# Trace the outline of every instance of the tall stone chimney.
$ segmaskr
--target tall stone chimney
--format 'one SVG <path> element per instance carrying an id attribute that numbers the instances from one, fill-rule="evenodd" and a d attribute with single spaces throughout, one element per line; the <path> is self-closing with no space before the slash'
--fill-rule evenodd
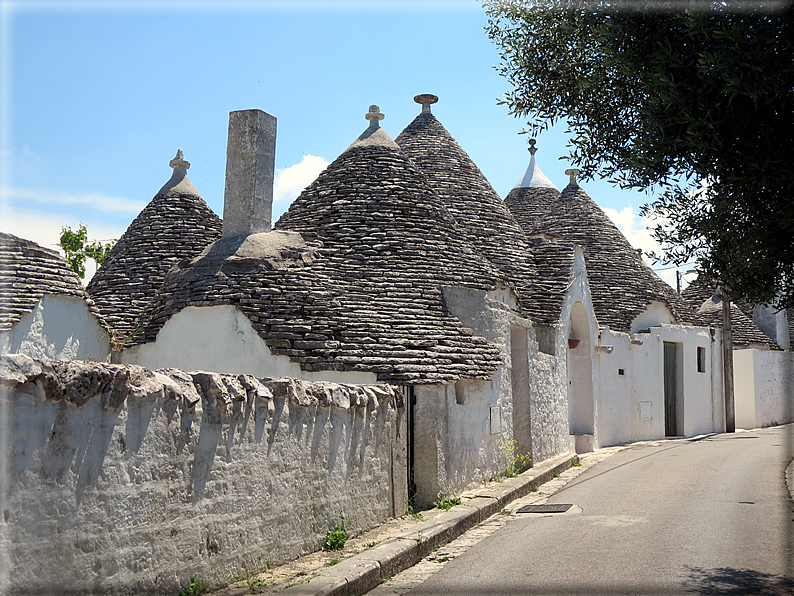
<path id="1" fill-rule="evenodd" d="M 223 220 L 223 237 L 237 236 L 269 231 L 271 227 L 275 159 L 276 127 L 276 118 L 260 110 L 254 109 L 230 112 L 228 135 Z"/>

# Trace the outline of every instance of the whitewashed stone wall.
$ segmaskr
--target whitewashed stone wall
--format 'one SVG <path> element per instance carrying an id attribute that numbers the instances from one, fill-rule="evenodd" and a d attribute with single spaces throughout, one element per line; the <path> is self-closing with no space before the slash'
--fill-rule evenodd
<path id="1" fill-rule="evenodd" d="M 489 480 L 503 469 L 503 459 L 499 441 L 510 435 L 503 419 L 500 427 L 491 428 L 491 407 L 496 406 L 497 401 L 490 382 L 470 380 L 446 385 L 421 385 L 415 387 L 416 396 L 414 442 L 414 477 L 417 485 L 416 504 L 420 506 L 430 506 L 440 495 L 453 496 Z M 465 403 L 458 403 L 458 395 L 465 394 Z"/>
<path id="2" fill-rule="evenodd" d="M 571 313 L 578 302 L 582 306 L 586 315 L 588 332 L 592 340 L 588 343 L 575 349 L 586 351 L 589 358 L 594 359 L 594 346 L 598 328 L 592 305 L 583 252 L 581 248 L 576 248 L 571 277 L 561 311 L 558 324 L 548 329 L 533 327 L 530 333 L 530 352 L 532 408 L 533 463 L 538 463 L 555 456 L 575 450 L 575 439 L 571 432 L 571 389 L 573 381 L 569 364 L 569 351 L 568 339 L 574 336 L 571 324 Z M 595 383 L 594 375 L 590 382 Z M 553 339 L 549 340 L 549 333 Z"/>
<path id="3" fill-rule="evenodd" d="M 106 359 L 110 353 L 110 345 L 108 333 L 101 327 L 83 299 L 64 295 L 44 295 L 33 310 L 27 314 L 9 331 L 0 333 L 0 354 L 21 353 L 43 360 Z"/>
<path id="4" fill-rule="evenodd" d="M 512 439 L 512 399 L 510 369 L 510 319 L 514 301 L 507 289 L 489 296 L 486 292 L 464 288 L 444 288 L 443 292 L 446 308 L 477 335 L 485 338 L 500 346 L 504 362 L 490 380 L 461 380 L 447 385 L 437 384 L 415 386 L 416 404 L 414 412 L 414 476 L 417 486 L 416 503 L 421 506 L 431 505 L 439 495 L 451 496 L 489 480 L 504 469 L 504 454 L 501 447 L 501 441 Z"/>
<path id="5" fill-rule="evenodd" d="M 665 434 L 664 405 L 663 346 L 665 341 L 678 344 L 678 362 L 680 381 L 677 411 L 679 434 L 689 436 L 721 430 L 721 383 L 713 383 L 722 370 L 713 370 L 715 363 L 719 366 L 720 342 L 717 334 L 712 342 L 711 330 L 707 328 L 663 324 L 650 328 L 648 332 L 631 335 L 612 331 L 608 328 L 602 329 L 599 344 L 612 347 L 609 354 L 603 349 L 598 354 L 597 420 L 597 444 L 602 447 L 633 441 L 664 438 Z M 705 371 L 699 372 L 697 366 L 697 347 L 705 348 Z"/>
<path id="6" fill-rule="evenodd" d="M 414 443 L 414 469 L 417 486 L 416 504 L 429 505 L 441 494 L 454 495 L 487 481 L 504 472 L 509 453 L 504 444 L 514 438 L 514 425 L 529 424 L 533 464 L 573 450 L 573 440 L 568 433 L 567 358 L 567 330 L 562 325 L 540 330 L 516 313 L 515 297 L 506 289 L 488 293 L 464 288 L 444 288 L 445 307 L 476 334 L 500 346 L 504 363 L 490 380 L 463 380 L 447 385 L 419 385 L 415 387 L 416 397 Z M 564 308 L 566 315 L 577 300 L 590 296 L 582 273 L 574 280 Z M 513 378 L 514 373 L 530 386 L 517 399 L 529 399 L 528 409 L 514 403 Z M 525 334 L 526 341 L 521 340 L 517 350 L 511 345 L 520 333 Z M 541 351 L 541 343 L 552 344 L 551 353 Z M 526 358 L 526 363 L 514 362 L 513 357 Z M 537 338 L 542 333 L 551 334 L 554 338 Z M 580 257 L 579 270 L 583 272 L 584 262 Z"/>
<path id="7" fill-rule="evenodd" d="M 171 369 L 154 372 L 137 366 L 76 362 L 39 362 L 20 355 L 0 356 L 0 466 L 0 593 L 175 594 L 195 575 L 213 587 L 231 581 L 234 574 L 254 571 L 320 548 L 328 528 L 344 514 L 357 530 L 373 526 L 406 509 L 405 426 L 400 394 L 387 385 L 354 386 L 207 373 L 186 373 Z"/>
<path id="8" fill-rule="evenodd" d="M 752 349 L 733 351 L 734 367 L 735 405 L 736 427 L 746 429 L 778 425 L 794 421 L 794 353 Z"/>

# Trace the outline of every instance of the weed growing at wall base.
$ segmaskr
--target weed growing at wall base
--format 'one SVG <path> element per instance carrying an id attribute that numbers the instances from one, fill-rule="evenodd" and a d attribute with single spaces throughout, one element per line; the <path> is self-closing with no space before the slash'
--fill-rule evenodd
<path id="1" fill-rule="evenodd" d="M 415 519 L 420 520 L 424 519 L 423 518 L 422 514 L 414 512 L 413 507 L 411 504 L 409 504 L 406 513 Z"/>
<path id="2" fill-rule="evenodd" d="M 323 546 L 323 550 L 340 550 L 344 548 L 348 536 L 346 528 L 353 527 L 340 511 L 339 519 L 341 521 L 328 531 Z"/>
<path id="3" fill-rule="evenodd" d="M 532 460 L 529 453 L 520 454 L 518 451 L 518 442 L 514 439 L 508 439 L 500 441 L 500 448 L 503 454 L 504 460 L 504 471 L 502 475 L 507 478 L 515 477 L 521 472 L 528 467 Z"/>
<path id="4" fill-rule="evenodd" d="M 263 587 L 269 584 L 273 580 L 266 580 L 260 577 L 256 577 L 247 581 L 248 588 L 252 590 L 259 587 Z"/>
<path id="5" fill-rule="evenodd" d="M 196 578 L 191 578 L 189 582 L 187 587 L 180 592 L 180 596 L 198 596 L 206 592 L 208 588 L 204 584 L 202 579 Z"/>
<path id="6" fill-rule="evenodd" d="M 441 509 L 447 511 L 456 505 L 461 505 L 461 499 L 457 497 L 451 498 L 447 498 L 444 494 L 439 494 L 437 500 L 434 504 L 435 508 Z"/>

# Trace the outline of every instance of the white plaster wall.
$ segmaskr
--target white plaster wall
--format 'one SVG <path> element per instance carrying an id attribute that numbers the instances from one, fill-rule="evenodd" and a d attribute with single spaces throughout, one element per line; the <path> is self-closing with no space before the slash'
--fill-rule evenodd
<path id="1" fill-rule="evenodd" d="M 25 315 L 10 331 L 0 334 L 0 354 L 22 353 L 34 358 L 45 360 L 66 360 L 87 359 L 104 360 L 110 355 L 110 344 L 107 332 L 101 327 L 83 299 L 61 295 L 45 295 L 31 312 Z"/>
<path id="2" fill-rule="evenodd" d="M 613 346 L 612 353 L 600 353 L 598 359 L 598 442 L 602 447 L 632 441 L 663 438 L 665 434 L 664 409 L 663 344 L 669 342 L 678 344 L 679 388 L 679 405 L 677 413 L 679 432 L 688 436 L 719 430 L 714 410 L 719 398 L 719 388 L 713 387 L 715 355 L 719 355 L 720 345 L 718 341 L 711 342 L 711 331 L 707 328 L 673 325 L 662 325 L 652 328 L 646 333 L 631 335 L 615 332 L 605 328 L 601 333 L 600 344 Z M 697 347 L 706 348 L 706 371 L 697 371 Z M 650 406 L 651 420 L 641 420 L 640 413 L 643 401 Z M 625 371 L 623 377 L 617 373 L 621 368 Z"/>
<path id="3" fill-rule="evenodd" d="M 607 327 L 600 333 L 599 344 L 612 346 L 612 353 L 598 353 L 595 366 L 598 371 L 597 375 L 599 382 L 595 392 L 598 404 L 597 441 L 600 446 L 607 446 L 621 444 L 631 441 L 634 434 L 651 435 L 651 421 L 640 424 L 639 417 L 633 394 L 634 390 L 634 362 L 637 345 L 632 345 L 628 334 L 614 333 Z M 622 376 L 618 373 L 621 368 L 625 372 Z M 634 429 L 635 421 L 641 428 Z"/>
<path id="4" fill-rule="evenodd" d="M 632 334 L 647 330 L 652 327 L 658 326 L 664 324 L 676 324 L 675 320 L 667 307 L 664 303 L 656 301 L 652 301 L 645 311 L 637 316 L 631 323 L 630 330 Z"/>
<path id="5" fill-rule="evenodd" d="M 734 402 L 735 422 L 736 428 L 752 429 L 762 425 L 756 423 L 756 392 L 754 350 L 733 350 L 734 380 Z"/>
<path id="6" fill-rule="evenodd" d="M 787 312 L 786 310 L 777 311 L 774 307 L 763 305 L 755 305 L 753 311 L 753 320 L 759 328 L 782 348 L 785 350 L 791 349 L 790 343 Z"/>
<path id="7" fill-rule="evenodd" d="M 395 514 L 391 478 L 406 473 L 394 468 L 395 443 L 405 440 L 404 419 L 391 404 L 381 405 L 373 399 L 359 407 L 304 407 L 282 398 L 251 397 L 224 405 L 211 405 L 205 396 L 194 408 L 164 396 L 162 391 L 128 398 L 118 410 L 105 407 L 98 395 L 79 408 L 64 401 L 45 401 L 39 387 L 30 382 L 14 391 L 0 391 L 0 440 L 3 450 L 0 484 L 3 515 L 0 522 L 0 594 L 176 594 L 195 575 L 212 587 L 228 583 L 237 572 L 245 574 L 319 549 L 329 527 L 344 513 L 356 529 L 369 528 Z"/>
<path id="8" fill-rule="evenodd" d="M 288 356 L 274 355 L 242 312 L 232 305 L 220 305 L 208 307 L 187 307 L 169 319 L 159 332 L 155 342 L 141 345 L 125 350 L 118 356 L 121 363 L 137 364 L 152 369 L 170 367 L 185 370 L 203 370 L 222 373 L 243 373 L 261 377 L 273 377 L 282 376 L 312 381 L 325 381 L 360 384 L 375 383 L 377 379 L 375 373 L 333 371 L 311 372 L 302 371 L 299 364 L 291 361 Z"/>
<path id="9" fill-rule="evenodd" d="M 733 351 L 734 367 L 735 404 L 736 428 L 753 428 L 777 425 L 794 421 L 794 353 L 763 350 L 748 349 Z"/>

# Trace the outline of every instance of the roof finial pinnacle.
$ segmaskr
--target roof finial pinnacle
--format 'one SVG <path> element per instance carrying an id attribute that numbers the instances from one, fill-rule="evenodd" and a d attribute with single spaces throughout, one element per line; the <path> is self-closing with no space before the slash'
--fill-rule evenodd
<path id="1" fill-rule="evenodd" d="M 385 115 L 381 113 L 378 105 L 373 104 L 369 108 L 368 113 L 364 116 L 370 122 L 370 126 L 379 127 L 379 122 L 385 118 Z"/>
<path id="2" fill-rule="evenodd" d="M 535 147 L 536 141 L 534 138 L 529 140 L 529 145 L 531 146 L 527 149 L 533 157 L 538 149 Z"/>
<path id="3" fill-rule="evenodd" d="M 430 94 L 419 94 L 414 97 L 414 101 L 422 105 L 422 113 L 431 113 L 431 105 L 438 102 L 438 97 L 434 95 Z"/>
<path id="4" fill-rule="evenodd" d="M 190 169 L 190 163 L 184 160 L 184 155 L 182 150 L 178 148 L 175 158 L 169 162 L 169 166 L 174 169 L 179 168 Z"/>
<path id="5" fill-rule="evenodd" d="M 580 174 L 581 170 L 574 168 L 565 170 L 565 174 L 570 176 L 569 184 L 571 185 L 578 186 L 577 177 Z"/>

